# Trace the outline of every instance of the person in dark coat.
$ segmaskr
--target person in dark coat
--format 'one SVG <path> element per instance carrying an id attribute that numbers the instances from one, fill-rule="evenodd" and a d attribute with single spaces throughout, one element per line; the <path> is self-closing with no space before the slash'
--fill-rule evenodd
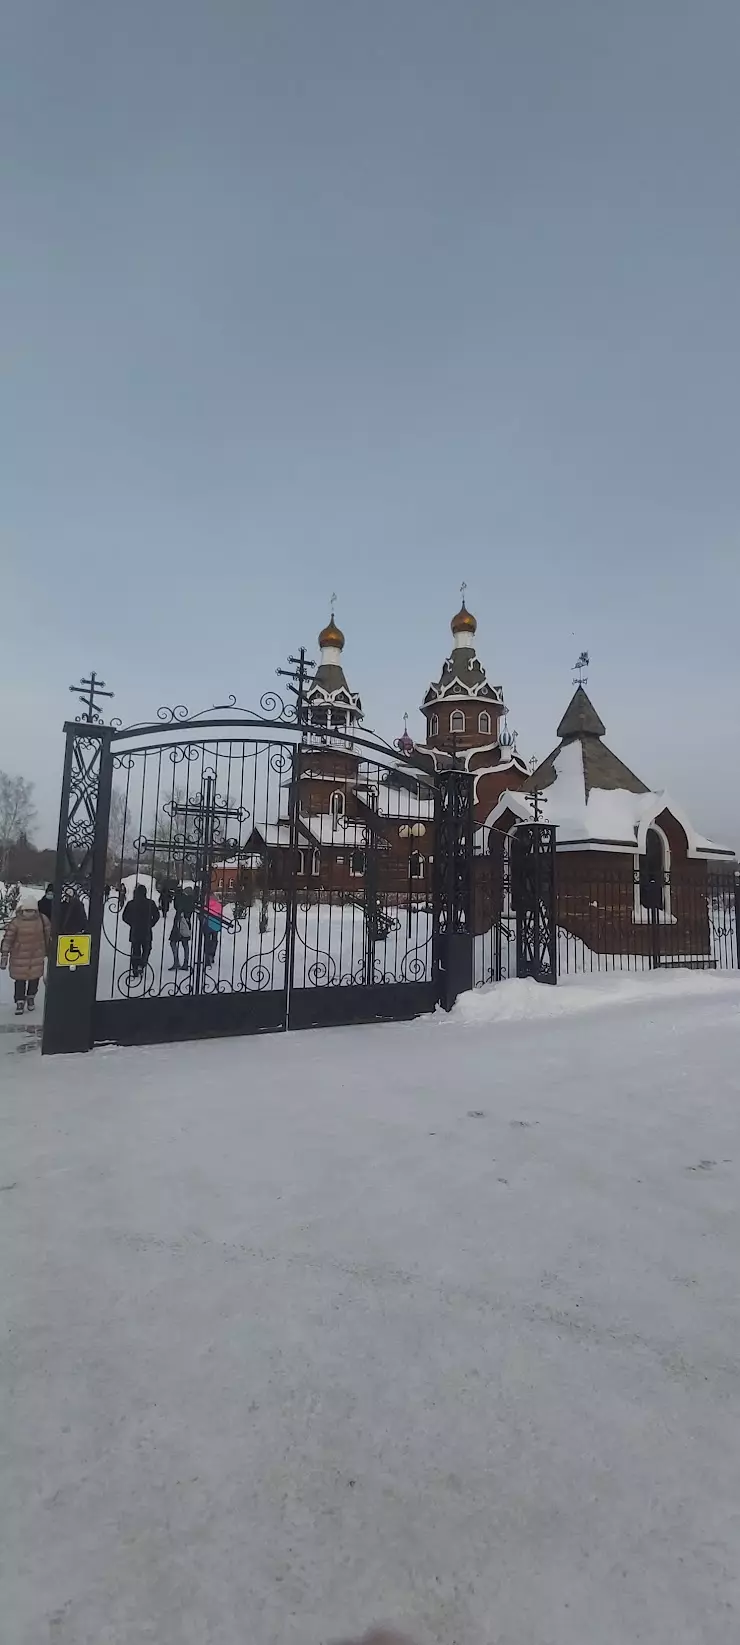
<path id="1" fill-rule="evenodd" d="M 60 912 L 59 935 L 66 935 L 85 934 L 88 930 L 88 922 L 87 915 L 82 899 L 73 892 L 63 894 Z"/>
<path id="2" fill-rule="evenodd" d="M 53 883 L 49 883 L 46 887 L 43 897 L 38 902 L 37 906 L 40 913 L 51 922 L 52 913 L 54 888 Z"/>
<path id="3" fill-rule="evenodd" d="M 151 951 L 153 930 L 160 917 L 160 912 L 142 884 L 137 884 L 131 900 L 125 908 L 122 915 L 123 922 L 129 927 L 131 950 L 131 973 L 135 979 L 143 974 Z"/>
<path id="4" fill-rule="evenodd" d="M 168 913 L 172 902 L 172 893 L 169 885 L 164 885 L 159 893 L 159 907 L 163 919 L 166 919 Z"/>
<path id="5" fill-rule="evenodd" d="M 124 907 L 127 897 L 127 889 L 122 879 L 118 888 L 118 912 L 120 913 Z"/>

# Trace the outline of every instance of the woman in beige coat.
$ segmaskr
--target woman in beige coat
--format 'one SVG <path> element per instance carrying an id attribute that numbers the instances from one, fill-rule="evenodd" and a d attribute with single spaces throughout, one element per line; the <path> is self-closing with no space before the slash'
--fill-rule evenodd
<path id="1" fill-rule="evenodd" d="M 0 968 L 5 969 L 9 966 L 10 975 L 13 980 L 16 1014 L 21 1016 L 26 1008 L 30 1012 L 34 1010 L 40 980 L 43 975 L 50 944 L 50 924 L 46 916 L 40 913 L 34 898 L 24 893 L 20 899 L 16 913 L 6 928 L 0 947 Z"/>

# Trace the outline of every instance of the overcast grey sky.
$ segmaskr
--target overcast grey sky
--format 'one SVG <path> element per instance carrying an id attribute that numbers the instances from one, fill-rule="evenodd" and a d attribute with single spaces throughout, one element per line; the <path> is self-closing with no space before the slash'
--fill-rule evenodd
<path id="1" fill-rule="evenodd" d="M 314 642 L 336 588 L 348 677 L 377 729 L 396 736 L 404 708 L 420 736 L 419 700 L 444 657 L 463 576 L 490 678 L 503 685 L 524 754 L 546 754 L 571 691 L 571 666 L 582 645 L 593 653 L 589 687 L 615 750 L 652 786 L 668 785 L 703 830 L 740 842 L 739 681 L 740 5 L 734 0 L 196 0 L 5 0 L 0 15 L 2 194 L 2 580 L 0 765 L 36 779 L 42 839 L 55 836 L 62 721 L 74 706 L 65 687 L 92 664 L 116 687 L 116 709 L 127 721 L 179 700 L 198 710 L 230 692 L 254 704 L 289 648 Z"/>

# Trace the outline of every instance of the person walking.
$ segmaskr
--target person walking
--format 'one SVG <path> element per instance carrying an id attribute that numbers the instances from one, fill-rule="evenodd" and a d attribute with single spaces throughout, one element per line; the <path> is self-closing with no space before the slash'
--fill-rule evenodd
<path id="1" fill-rule="evenodd" d="M 172 902 L 172 893 L 169 885 L 165 884 L 161 889 L 159 893 L 159 906 L 162 917 L 165 921 Z"/>
<path id="2" fill-rule="evenodd" d="M 53 883 L 48 883 L 43 896 L 38 902 L 37 907 L 39 912 L 51 922 L 52 914 L 54 888 Z"/>
<path id="3" fill-rule="evenodd" d="M 160 919 L 160 912 L 142 884 L 136 884 L 130 903 L 124 909 L 122 917 L 130 932 L 131 958 L 131 972 L 133 979 L 143 975 L 151 953 L 153 929 Z"/>
<path id="4" fill-rule="evenodd" d="M 169 939 L 173 957 L 173 963 L 169 970 L 176 971 L 181 968 L 188 969 L 189 965 L 190 945 L 192 934 L 192 928 L 190 920 L 185 912 L 179 912 L 175 910 L 171 932 Z M 180 962 L 180 951 L 181 947 L 183 956 Z"/>
<path id="5" fill-rule="evenodd" d="M 222 903 L 218 895 L 214 894 L 209 897 L 206 908 L 202 911 L 201 920 L 204 942 L 204 963 L 207 968 L 211 967 L 215 962 L 220 934 L 225 923 Z"/>
<path id="6" fill-rule="evenodd" d="M 59 935 L 72 935 L 85 934 L 88 930 L 88 919 L 84 904 L 76 891 L 63 891 L 59 919 Z"/>
<path id="7" fill-rule="evenodd" d="M 127 889 L 122 879 L 118 888 L 118 910 L 119 915 L 123 909 L 127 899 Z"/>
<path id="8" fill-rule="evenodd" d="M 9 968 L 14 985 L 15 1011 L 20 1017 L 25 1011 L 34 1012 L 39 985 L 49 953 L 51 930 L 49 920 L 39 909 L 32 894 L 23 893 L 15 914 L 6 929 L 0 947 L 0 969 Z"/>

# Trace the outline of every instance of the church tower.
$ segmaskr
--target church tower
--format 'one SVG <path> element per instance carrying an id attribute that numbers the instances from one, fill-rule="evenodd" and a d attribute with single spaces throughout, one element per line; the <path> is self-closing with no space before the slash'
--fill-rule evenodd
<path id="1" fill-rule="evenodd" d="M 426 745 L 430 750 L 449 754 L 454 749 L 462 752 L 474 749 L 491 749 L 499 745 L 499 727 L 507 712 L 501 687 L 489 685 L 485 670 L 476 653 L 475 642 L 477 619 L 466 608 L 463 585 L 462 607 L 451 620 L 452 649 L 444 663 L 439 679 L 428 687 L 421 709 L 427 721 Z"/>
<path id="2" fill-rule="evenodd" d="M 360 696 L 349 689 L 342 662 L 342 655 L 346 638 L 336 623 L 333 607 L 329 622 L 319 635 L 320 661 L 313 680 L 306 692 L 308 726 L 320 735 L 349 735 L 358 730 L 363 714 Z"/>

